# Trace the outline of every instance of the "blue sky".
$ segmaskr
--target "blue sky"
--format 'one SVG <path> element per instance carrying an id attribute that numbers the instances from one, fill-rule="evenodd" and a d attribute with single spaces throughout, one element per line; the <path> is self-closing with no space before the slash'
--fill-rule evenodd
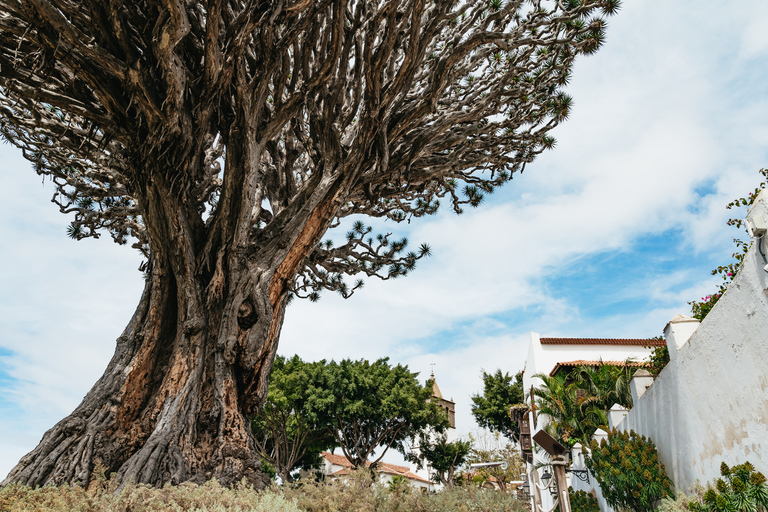
<path id="1" fill-rule="evenodd" d="M 736 231 L 726 226 L 725 204 L 755 187 L 760 167 L 768 166 L 768 31 L 768 3 L 742 1 L 626 0 L 619 14 L 609 20 L 607 43 L 598 54 L 580 60 L 568 90 L 575 100 L 571 118 L 556 130 L 558 144 L 477 209 L 458 217 L 447 210 L 405 226 L 382 225 L 383 229 L 405 232 L 413 244 L 430 243 L 434 253 L 409 277 L 391 282 L 370 282 L 349 301 L 327 294 L 316 305 L 297 300 L 288 310 L 279 351 L 309 359 L 388 357 L 428 376 L 433 361 L 442 392 L 456 400 L 459 431 L 473 430 L 468 397 L 481 388 L 480 369 L 516 371 L 523 367 L 530 330 L 548 336 L 655 337 L 676 313 L 689 313 L 687 302 L 713 291 L 717 281 L 708 271 L 729 260 Z M 117 338 L 136 306 L 142 286 L 138 255 L 105 239 L 74 242 L 64 235 L 68 220 L 49 202 L 52 191 L 12 147 L 0 145 L 0 172 L 5 200 L 0 204 L 0 454 L 0 475 L 37 444 L 44 431 L 74 408 L 105 368 Z"/>

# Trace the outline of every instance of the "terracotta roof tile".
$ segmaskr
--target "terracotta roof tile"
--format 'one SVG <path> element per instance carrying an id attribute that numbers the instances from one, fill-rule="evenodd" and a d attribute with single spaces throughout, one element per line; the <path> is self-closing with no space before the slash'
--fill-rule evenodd
<path id="1" fill-rule="evenodd" d="M 595 338 L 540 338 L 541 344 L 546 345 L 613 345 L 636 346 L 661 346 L 665 344 L 665 340 L 643 339 L 617 339 Z"/>
<path id="2" fill-rule="evenodd" d="M 411 472 L 408 467 L 388 463 L 380 462 L 378 470 L 379 472 L 397 475 L 400 475 L 406 478 L 426 483 L 430 483 L 429 481 Z M 349 474 L 349 469 L 352 465 L 347 458 L 342 455 L 333 454 L 328 452 L 321 452 L 322 456 L 331 463 L 344 468 L 331 474 L 330 476 L 343 476 Z M 366 462 L 366 467 L 370 466 L 371 462 Z"/>
<path id="3" fill-rule="evenodd" d="M 321 452 L 321 456 L 322 456 L 332 464 L 344 467 L 352 467 L 351 462 L 347 458 L 342 455 L 339 455 L 327 452 Z"/>

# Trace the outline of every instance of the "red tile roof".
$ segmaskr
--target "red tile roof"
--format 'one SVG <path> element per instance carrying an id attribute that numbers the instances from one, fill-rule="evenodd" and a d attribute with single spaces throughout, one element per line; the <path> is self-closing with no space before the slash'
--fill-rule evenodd
<path id="1" fill-rule="evenodd" d="M 618 366 L 643 367 L 646 363 L 642 361 L 632 361 L 628 362 L 626 361 L 582 360 L 574 360 L 576 361 L 564 362 L 558 362 L 548 375 L 553 376 L 556 374 L 563 368 L 570 368 L 582 366 L 591 366 L 595 367 L 603 365 Z"/>
<path id="2" fill-rule="evenodd" d="M 429 481 L 411 472 L 408 467 L 401 466 L 383 462 L 379 462 L 377 469 L 379 472 L 402 476 L 406 478 L 426 483 L 430 483 Z M 332 464 L 344 467 L 329 476 L 341 476 L 349 474 L 349 469 L 353 466 L 347 458 L 342 455 L 333 454 L 328 452 L 321 452 L 321 455 Z M 365 467 L 369 467 L 371 464 L 368 460 Z"/>
<path id="3" fill-rule="evenodd" d="M 327 460 L 332 464 L 344 467 L 352 467 L 351 462 L 347 458 L 342 455 L 339 455 L 327 452 L 323 451 L 325 452 L 321 452 L 321 456 Z"/>
<path id="4" fill-rule="evenodd" d="M 616 339 L 594 338 L 540 338 L 541 344 L 546 345 L 612 345 L 635 346 L 661 346 L 665 345 L 665 340 L 647 339 Z"/>

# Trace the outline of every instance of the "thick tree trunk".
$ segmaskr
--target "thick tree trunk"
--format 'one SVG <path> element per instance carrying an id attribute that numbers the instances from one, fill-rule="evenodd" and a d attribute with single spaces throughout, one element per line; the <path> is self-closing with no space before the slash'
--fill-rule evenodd
<path id="1" fill-rule="evenodd" d="M 260 458 L 254 444 L 249 417 L 266 398 L 268 374 L 275 356 L 290 283 L 304 258 L 324 234 L 341 198 L 339 183 L 326 182 L 300 213 L 289 216 L 278 236 L 267 237 L 260 251 L 239 251 L 236 233 L 219 237 L 223 242 L 198 250 L 204 243 L 196 240 L 179 204 L 170 192 L 147 191 L 146 223 L 154 241 L 148 281 L 136 312 L 117 342 L 116 352 L 104 374 L 73 413 L 47 432 L 38 446 L 18 463 L 2 484 L 16 482 L 33 486 L 64 483 L 88 485 L 95 464 L 101 463 L 121 481 L 159 485 L 216 478 L 226 484 L 245 478 L 256 486 L 265 486 L 269 480 L 260 470 Z"/>
<path id="2" fill-rule="evenodd" d="M 46 433 L 38 447 L 22 459 L 3 483 L 17 482 L 30 485 L 71 483 L 88 484 L 94 464 L 101 463 L 122 482 L 132 481 L 158 485 L 188 481 L 201 482 L 213 477 L 228 484 L 244 477 L 257 486 L 267 485 L 250 432 L 247 409 L 260 401 L 259 393 L 264 393 L 263 376 L 270 368 L 277 344 L 276 334 L 263 339 L 261 354 L 248 375 L 243 375 L 241 361 L 227 352 L 227 344 L 219 342 L 234 337 L 241 340 L 259 316 L 271 317 L 269 332 L 278 333 L 283 314 L 260 315 L 248 305 L 240 307 L 236 332 L 228 332 L 223 314 L 202 323 L 203 314 L 189 320 L 185 314 L 188 304 L 182 304 L 184 297 L 196 293 L 205 298 L 204 290 L 181 290 L 170 275 L 155 269 L 147 282 L 139 307 L 117 343 L 116 351 L 106 371 L 75 411 Z M 268 291 L 265 287 L 256 293 L 266 300 Z M 221 312 L 232 311 L 233 304 L 224 304 Z"/>

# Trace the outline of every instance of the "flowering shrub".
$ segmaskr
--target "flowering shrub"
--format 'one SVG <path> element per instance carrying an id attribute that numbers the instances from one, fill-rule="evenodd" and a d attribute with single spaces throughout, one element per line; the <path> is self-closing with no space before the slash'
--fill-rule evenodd
<path id="1" fill-rule="evenodd" d="M 582 490 L 574 491 L 572 487 L 569 487 L 569 498 L 572 512 L 600 512 L 598 501 L 594 495 Z"/>
<path id="2" fill-rule="evenodd" d="M 637 512 L 652 512 L 657 501 L 672 494 L 672 484 L 665 472 L 664 465 L 660 463 L 655 445 L 644 436 L 639 436 L 633 431 L 626 433 L 613 429 L 608 435 L 608 440 L 602 440 L 599 446 L 594 439 L 590 446 L 590 455 L 585 458 L 586 466 L 598 482 L 606 502 L 615 509 L 627 509 Z"/>
<path id="3" fill-rule="evenodd" d="M 694 500 L 689 503 L 689 510 L 696 512 L 765 512 L 768 508 L 768 485 L 766 485 L 766 478 L 761 472 L 756 472 L 753 466 L 748 462 L 730 468 L 724 461 L 721 465 L 721 478 L 716 481 L 715 486 L 708 489 L 700 500 Z"/>
<path id="4" fill-rule="evenodd" d="M 693 317 L 701 321 L 705 318 L 726 290 L 735 277 L 752 242 L 734 238 L 733 240 L 736 246 L 736 250 L 732 255 L 734 261 L 726 265 L 718 267 L 711 271 L 711 275 L 719 275 L 723 278 L 723 282 L 719 284 L 716 292 L 701 298 L 701 301 L 694 301 L 690 302 Z M 764 179 L 753 192 L 749 193 L 746 197 L 736 199 L 730 202 L 725 208 L 729 209 L 752 206 L 759 192 L 768 185 L 768 169 L 761 169 L 759 172 Z M 727 224 L 746 231 L 744 220 L 740 218 L 733 218 L 728 220 Z"/>

